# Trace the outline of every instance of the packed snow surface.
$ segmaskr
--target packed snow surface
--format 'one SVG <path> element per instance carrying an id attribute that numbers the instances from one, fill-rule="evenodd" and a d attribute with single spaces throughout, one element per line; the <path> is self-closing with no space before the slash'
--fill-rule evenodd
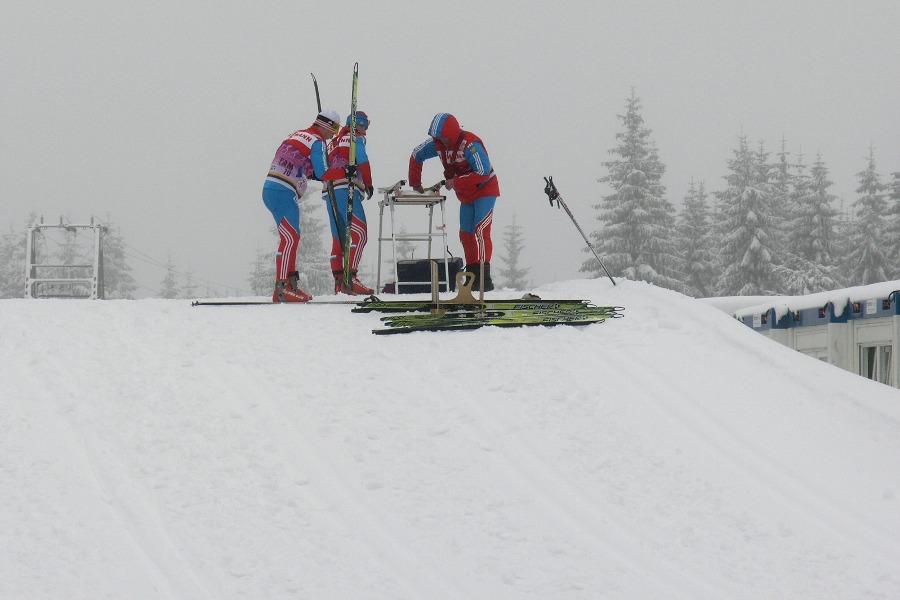
<path id="1" fill-rule="evenodd" d="M 625 317 L 583 327 L 541 327 L 375 336 L 379 314 L 353 314 L 347 305 L 200 307 L 174 300 L 102 301 L 0 300 L 0 383 L 3 425 L 0 449 L 0 599 L 519 599 L 824 599 L 900 598 L 900 392 L 783 348 L 706 303 L 640 283 L 597 280 L 558 283 L 532 290 L 545 298 L 587 298 L 599 305 L 624 306 Z M 488 297 L 516 297 L 522 291 L 499 290 Z"/>

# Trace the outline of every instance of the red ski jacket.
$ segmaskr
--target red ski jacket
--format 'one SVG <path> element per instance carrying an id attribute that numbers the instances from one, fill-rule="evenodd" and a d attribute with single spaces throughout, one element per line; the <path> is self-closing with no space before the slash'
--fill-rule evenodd
<path id="1" fill-rule="evenodd" d="M 445 179 L 452 179 L 454 189 L 461 203 L 469 204 L 482 197 L 498 197 L 500 192 L 498 179 L 492 168 L 488 154 L 481 139 L 475 134 L 461 129 L 456 118 L 449 113 L 440 113 L 434 117 L 428 133 L 431 137 L 413 150 L 409 163 L 409 184 L 413 187 L 421 185 L 422 168 L 424 161 L 438 156 L 443 166 Z M 443 144 L 441 137 L 451 140 L 449 144 Z"/>

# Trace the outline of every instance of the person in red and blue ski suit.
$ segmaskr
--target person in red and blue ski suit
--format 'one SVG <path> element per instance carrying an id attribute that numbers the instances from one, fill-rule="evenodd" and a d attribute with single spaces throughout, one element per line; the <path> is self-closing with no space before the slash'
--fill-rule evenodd
<path id="1" fill-rule="evenodd" d="M 276 280 L 273 302 L 307 302 L 313 298 L 298 287 L 297 252 L 301 235 L 299 199 L 306 192 L 308 179 L 321 180 L 327 170 L 327 141 L 335 135 L 339 127 L 340 117 L 334 110 L 327 110 L 319 113 L 312 125 L 308 128 L 296 131 L 280 144 L 265 181 L 262 193 L 263 202 L 272 214 L 278 227 L 280 241 L 276 256 Z"/>
<path id="2" fill-rule="evenodd" d="M 450 113 L 438 113 L 433 119 L 428 130 L 429 139 L 414 149 L 409 160 L 409 185 L 419 193 L 425 192 L 421 182 L 423 162 L 431 158 L 438 157 L 443 165 L 446 189 L 454 190 L 461 204 L 459 237 L 463 247 L 467 271 L 475 274 L 473 289 L 493 290 L 490 274 L 490 263 L 493 248 L 491 230 L 494 206 L 500 194 L 499 183 L 482 140 L 475 134 L 461 129 L 457 119 Z M 484 263 L 484 282 L 480 280 L 480 263 Z"/>
<path id="3" fill-rule="evenodd" d="M 346 124 L 329 145 L 330 169 L 323 179 L 332 181 L 334 185 L 334 192 L 339 214 L 335 216 L 326 190 L 323 194 L 331 224 L 332 246 L 330 261 L 335 281 L 335 292 L 353 295 L 372 295 L 374 290 L 363 285 L 357 277 L 358 268 L 367 240 L 367 223 L 363 203 L 363 192 L 369 200 L 374 194 L 370 162 L 366 152 L 366 135 L 370 120 L 365 112 L 357 111 L 357 137 L 356 154 L 357 170 L 352 183 L 347 180 L 346 168 L 349 163 L 351 129 L 351 116 L 347 117 Z M 350 253 L 351 281 L 349 286 L 344 284 L 344 270 L 343 249 L 346 233 L 345 227 L 348 201 L 351 187 L 353 191 L 353 210 L 351 228 L 351 248 Z"/>

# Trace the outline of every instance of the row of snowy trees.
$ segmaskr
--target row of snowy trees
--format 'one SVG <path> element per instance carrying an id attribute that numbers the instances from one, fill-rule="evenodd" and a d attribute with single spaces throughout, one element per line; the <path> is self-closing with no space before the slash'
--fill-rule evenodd
<path id="1" fill-rule="evenodd" d="M 609 173 L 600 179 L 612 189 L 594 207 L 602 227 L 590 234 L 613 275 L 649 282 L 696 296 L 801 294 L 900 278 L 900 172 L 893 172 L 891 183 L 883 184 L 877 170 L 874 148 L 870 148 L 866 168 L 859 173 L 858 197 L 848 214 L 839 214 L 836 197 L 830 193 L 829 171 L 820 153 L 811 165 L 805 164 L 802 154 L 792 163 L 783 141 L 774 161 L 761 141 L 754 150 L 742 134 L 728 164 L 724 190 L 708 193 L 704 182 L 692 183 L 677 214 L 661 182 L 665 168 L 642 117 L 640 99 L 632 92 L 624 115 L 620 115 L 623 127 L 611 152 L 615 159 L 603 163 Z M 602 274 L 594 258 L 584 261 L 581 270 L 599 278 Z"/>

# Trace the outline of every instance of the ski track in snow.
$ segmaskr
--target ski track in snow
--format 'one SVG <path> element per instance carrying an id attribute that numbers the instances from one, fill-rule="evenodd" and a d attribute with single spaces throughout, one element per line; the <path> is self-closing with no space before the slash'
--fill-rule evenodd
<path id="1" fill-rule="evenodd" d="M 625 317 L 586 327 L 541 327 L 373 336 L 380 314 L 352 314 L 347 306 L 190 307 L 187 301 L 0 301 L 0 352 L 5 432 L 0 442 L 0 598 L 618 598 L 900 598 L 900 510 L 900 393 L 784 349 L 709 306 L 645 284 L 593 280 L 554 284 L 536 291 L 544 297 L 580 297 L 625 307 Z"/>

